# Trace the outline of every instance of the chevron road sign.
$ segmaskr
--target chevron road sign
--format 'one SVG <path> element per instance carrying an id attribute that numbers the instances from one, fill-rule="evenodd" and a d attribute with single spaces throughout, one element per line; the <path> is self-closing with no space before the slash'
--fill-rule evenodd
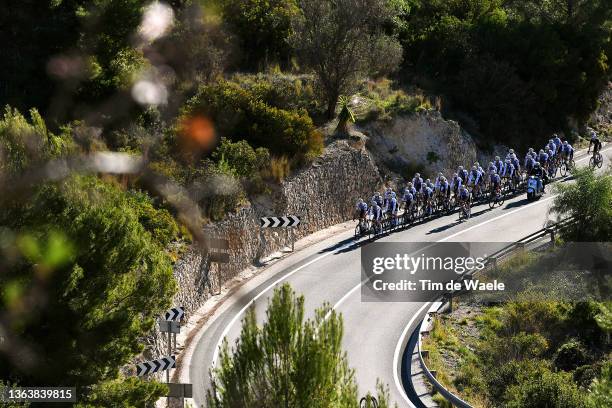
<path id="1" fill-rule="evenodd" d="M 168 310 L 165 314 L 165 320 L 169 321 L 173 321 L 180 320 L 183 318 L 184 314 L 184 307 L 175 307 L 177 308 L 172 308 Z"/>
<path id="2" fill-rule="evenodd" d="M 141 376 L 153 373 L 160 371 L 164 371 L 175 367 L 176 363 L 176 356 L 170 356 L 154 360 L 144 362 L 136 364 L 137 376 Z"/>
<path id="3" fill-rule="evenodd" d="M 261 217 L 261 227 L 266 228 L 291 227 L 294 227 L 300 224 L 300 219 L 298 216 L 290 215 L 291 216 L 275 217 Z"/>

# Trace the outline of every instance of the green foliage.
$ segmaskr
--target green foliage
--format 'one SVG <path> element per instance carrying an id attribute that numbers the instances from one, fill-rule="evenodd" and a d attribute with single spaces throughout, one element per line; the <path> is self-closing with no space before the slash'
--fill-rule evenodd
<path id="1" fill-rule="evenodd" d="M 80 402 L 75 405 L 78 408 L 91 408 L 98 407 L 121 408 L 137 408 L 145 406 L 152 406 L 159 398 L 167 393 L 167 386 L 156 382 L 148 381 L 133 377 L 129 377 L 106 381 L 95 385 L 92 389 L 86 402 Z"/>
<path id="2" fill-rule="evenodd" d="M 295 0 L 220 0 L 223 21 L 228 25 L 230 30 L 237 35 L 239 41 L 241 61 L 239 65 L 242 69 L 258 71 L 274 63 L 279 62 L 288 67 L 292 49 L 288 41 L 291 34 L 291 20 L 298 10 Z"/>
<path id="3" fill-rule="evenodd" d="M 6 57 L 0 59 L 0 82 L 3 90 L 0 94 L 0 105 L 10 104 L 24 110 L 34 107 L 44 110 L 48 108 L 56 88 L 51 80 L 68 80 L 72 89 L 78 86 L 77 92 L 81 101 L 98 102 L 97 98 L 105 97 L 124 85 L 126 76 L 142 66 L 142 57 L 132 48 L 131 37 L 140 21 L 142 7 L 149 1 L 141 0 L 105 0 L 45 1 L 23 0 L 6 5 L 0 17 L 0 26 L 4 27 L 3 34 L 0 39 L 0 47 Z M 52 58 L 64 58 L 63 62 L 57 59 L 51 64 Z M 67 70 L 53 69 L 63 65 Z"/>
<path id="4" fill-rule="evenodd" d="M 579 341 L 571 340 L 562 345 L 556 352 L 553 360 L 556 368 L 565 371 L 571 371 L 580 366 L 584 365 L 588 362 L 589 358 L 588 354 L 583 345 Z"/>
<path id="5" fill-rule="evenodd" d="M 301 62 L 315 73 L 319 90 L 326 101 L 326 114 L 328 119 L 334 118 L 337 101 L 340 95 L 352 93 L 360 77 L 369 75 L 378 76 L 395 70 L 401 59 L 401 46 L 396 40 L 383 32 L 383 25 L 392 18 L 396 9 L 389 7 L 386 0 L 339 0 L 335 2 L 324 0 L 299 0 L 300 12 L 293 20 L 293 43 Z"/>
<path id="6" fill-rule="evenodd" d="M 269 105 L 259 98 L 252 92 L 234 83 L 224 81 L 217 84 L 200 87 L 196 95 L 186 105 L 183 115 L 194 115 L 199 114 L 212 118 L 218 133 L 234 141 L 245 140 L 254 147 L 264 147 L 269 149 L 271 153 L 278 155 L 288 155 L 294 157 L 298 160 L 313 157 L 321 153 L 323 145 L 320 135 L 315 131 L 312 121 L 306 112 L 284 110 Z"/>
<path id="7" fill-rule="evenodd" d="M 71 139 L 65 134 L 57 137 L 48 130 L 44 121 L 36 109 L 30 110 L 30 121 L 17 110 L 7 106 L 3 114 L 0 118 L 0 177 L 20 174 L 29 167 L 34 166 L 59 155 L 64 154 L 71 150 L 74 146 Z"/>
<path id="8" fill-rule="evenodd" d="M 559 185 L 557 189 L 558 194 L 554 201 L 552 211 L 561 219 L 572 216 L 576 218 L 576 222 L 563 232 L 563 237 L 569 241 L 577 241 L 592 242 L 597 241 L 606 242 L 612 239 L 612 201 L 612 172 L 609 170 L 598 176 L 592 169 L 586 168 L 575 171 L 576 183 Z"/>
<path id="9" fill-rule="evenodd" d="M 243 320 L 240 336 L 231 350 L 225 340 L 213 378 L 213 388 L 207 393 L 207 404 L 208 408 L 221 407 L 251 407 L 255 406 L 276 407 L 355 407 L 358 402 L 357 388 L 353 370 L 349 368 L 346 355 L 342 350 L 343 323 L 341 317 L 327 305 L 317 310 L 313 319 L 304 320 L 304 297 L 296 295 L 287 283 L 276 289 L 268 304 L 266 315 L 267 319 L 262 327 L 258 326 L 254 307 L 249 310 Z M 378 383 L 378 398 L 381 408 L 389 407 L 388 388 Z"/>
<path id="10" fill-rule="evenodd" d="M 601 372 L 601 376 L 591 384 L 589 396 L 589 403 L 591 408 L 612 406 L 612 361 L 607 361 L 604 365 Z"/>
<path id="11" fill-rule="evenodd" d="M 196 181 L 193 187 L 194 191 L 194 197 L 200 206 L 204 216 L 211 220 L 216 221 L 223 219 L 227 213 L 235 211 L 240 204 L 244 202 L 245 198 L 245 191 L 237 178 L 236 171 L 224 157 L 220 157 L 218 163 L 208 159 L 201 163 L 201 167 L 196 170 Z"/>
<path id="12" fill-rule="evenodd" d="M 48 183 L 36 188 L 27 203 L 6 201 L 0 213 L 2 263 L 0 309 L 4 315 L 11 316 L 11 324 L 4 327 L 8 353 L 0 353 L 0 377 L 13 379 L 22 385 L 77 386 L 98 386 L 100 401 L 136 400 L 145 392 L 151 400 L 159 397 L 161 389 L 130 380 L 125 383 L 103 383 L 117 379 L 119 369 L 143 349 L 139 339 L 153 327 L 155 317 L 168 307 L 175 289 L 170 259 L 161 246 L 175 227 L 169 227 L 167 213 L 160 218 L 166 222 L 151 222 L 157 216 L 143 197 L 128 196 L 112 184 L 102 182 L 94 178 L 74 176 L 58 183 Z M 81 402 L 89 403 L 86 395 Z"/>
<path id="13" fill-rule="evenodd" d="M 546 368 L 542 368 L 525 379 L 525 377 L 515 385 L 509 387 L 506 392 L 507 400 L 506 407 L 511 408 L 562 408 L 569 407 L 580 408 L 589 406 L 585 397 L 571 379 L 570 374 L 562 372 L 553 372 Z"/>
<path id="14" fill-rule="evenodd" d="M 357 399 L 357 390 L 353 371 L 349 368 L 346 356 L 341 347 L 343 331 L 341 318 L 326 306 L 316 311 L 314 320 L 304 320 L 304 299 L 295 295 L 289 285 L 285 284 L 275 292 L 268 305 L 267 320 L 262 327 L 258 327 L 254 309 L 250 309 L 244 318 L 240 337 L 231 351 L 226 341 L 221 352 L 218 367 L 215 372 L 213 387 L 208 394 L 208 407 L 288 406 L 301 407 L 353 407 Z M 329 319 L 324 317 L 330 311 Z"/>
<path id="15" fill-rule="evenodd" d="M 240 177 L 251 177 L 259 173 L 269 165 L 270 157 L 268 149 L 262 148 L 253 149 L 247 142 L 243 140 L 237 142 L 233 142 L 223 137 L 220 144 L 212 155 L 213 159 L 221 161 L 225 160 L 233 172 Z"/>
<path id="16" fill-rule="evenodd" d="M 606 0 L 578 2 L 525 0 L 508 2 L 497 0 L 426 0 L 413 3 L 401 16 L 403 24 L 396 24 L 406 55 L 405 72 L 428 79 L 424 83 L 435 92 L 444 93 L 455 111 L 467 112 L 480 126 L 469 131 L 485 135 L 490 140 L 501 140 L 512 145 L 525 145 L 533 143 L 534 137 L 544 139 L 552 130 L 567 129 L 570 117 L 583 122 L 596 107 L 597 98 L 606 85 L 610 72 L 609 60 L 612 55 L 610 20 L 612 16 L 612 10 Z"/>

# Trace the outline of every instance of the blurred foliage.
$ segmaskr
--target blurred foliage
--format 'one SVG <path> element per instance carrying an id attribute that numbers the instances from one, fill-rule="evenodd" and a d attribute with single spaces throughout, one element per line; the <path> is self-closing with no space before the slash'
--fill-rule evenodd
<path id="1" fill-rule="evenodd" d="M 293 157 L 298 163 L 313 158 L 321 153 L 323 147 L 322 138 L 315 130 L 311 119 L 305 111 L 284 110 L 269 105 L 252 92 L 232 82 L 221 81 L 217 84 L 201 86 L 196 94 L 186 105 L 183 112 L 184 116 L 201 115 L 212 119 L 219 134 L 235 141 L 245 140 L 254 147 L 265 147 L 273 154 L 281 155 L 285 154 Z"/>
<path id="2" fill-rule="evenodd" d="M 157 208 L 146 192 L 125 191 L 109 176 L 103 180 L 94 176 L 51 174 L 52 181 L 45 181 L 28 187 L 27 198 L 10 193 L 10 189 L 25 182 L 20 178 L 54 160 L 61 161 L 80 153 L 84 146 L 79 139 L 79 126 L 63 128 L 60 137 L 49 131 L 39 114 L 32 109 L 30 122 L 16 110 L 7 108 L 0 122 L 0 158 L 3 194 L 0 203 L 0 325 L 3 331 L 3 341 L 0 345 L 0 377 L 22 385 L 78 386 L 83 406 L 112 406 L 120 401 L 131 401 L 132 406 L 154 401 L 164 392 L 163 387 L 138 380 L 119 378 L 119 368 L 142 351 L 141 338 L 153 328 L 154 318 L 167 308 L 175 290 L 171 261 L 164 249 L 179 236 L 179 228 L 168 210 Z M 90 396 L 84 386 L 96 391 Z"/>
<path id="3" fill-rule="evenodd" d="M 46 1 L 24 0 L 3 2 L 3 11 L 0 15 L 0 24 L 4 29 L 0 41 L 3 56 L 0 60 L 0 107 L 9 104 L 23 110 L 35 107 L 51 115 L 60 121 L 78 114 L 82 110 L 78 103 L 98 103 L 126 85 L 125 79 L 145 64 L 141 54 L 131 46 L 132 35 L 139 24 L 143 6 L 149 2 L 145 0 L 72 0 Z M 68 97 L 61 101 L 53 97 L 58 93 Z"/>
<path id="4" fill-rule="evenodd" d="M 403 72 L 405 76 L 426 79 L 423 83 L 430 89 L 445 95 L 455 111 L 464 111 L 478 122 L 477 128 L 467 130 L 493 140 L 501 140 L 510 145 L 526 145 L 536 138 L 542 139 L 555 130 L 568 130 L 570 117 L 584 123 L 597 104 L 597 99 L 609 80 L 612 53 L 611 30 L 612 9 L 608 0 L 578 1 L 553 0 L 544 2 L 533 0 L 506 1 L 492 0 L 407 0 L 401 23 L 395 25 L 404 48 L 405 64 Z"/>
<path id="5" fill-rule="evenodd" d="M 219 363 L 214 373 L 212 387 L 207 394 L 207 407 L 250 407 L 255 406 L 276 407 L 280 406 L 303 407 L 353 407 L 358 405 L 357 387 L 353 371 L 348 365 L 346 355 L 341 346 L 343 331 L 342 318 L 326 305 L 317 310 L 313 319 L 304 320 L 304 297 L 296 295 L 287 283 L 275 290 L 266 310 L 267 321 L 262 326 L 258 326 L 255 308 L 250 308 L 244 317 L 240 336 L 231 350 L 226 340 L 221 350 Z M 378 383 L 378 398 L 380 408 L 390 407 L 388 388 Z"/>
<path id="6" fill-rule="evenodd" d="M 35 108 L 30 111 L 30 121 L 16 109 L 7 106 L 0 118 L 0 179 L 9 174 L 18 174 L 29 168 L 37 166 L 56 156 L 66 154 L 76 147 L 66 127 L 60 135 L 55 135 L 48 130 L 44 120 Z"/>
<path id="7" fill-rule="evenodd" d="M 575 171 L 573 175 L 577 182 L 569 184 L 561 184 L 556 187 L 558 194 L 555 198 L 551 211 L 556 214 L 558 219 L 569 217 L 574 217 L 576 222 L 563 231 L 563 238 L 570 241 L 596 242 L 594 241 L 607 242 L 612 240 L 612 193 L 612 171 L 608 170 L 600 175 L 596 174 L 592 168 L 583 168 Z"/>
<path id="8" fill-rule="evenodd" d="M 0 218 L 3 238 L 3 258 L 0 285 L 3 289 L 0 301 L 0 309 L 12 316 L 6 341 L 14 345 L 0 355 L 0 375 L 22 384 L 72 385 L 86 386 L 117 378 L 119 368 L 142 350 L 139 339 L 153 327 L 155 317 L 168 307 L 175 289 L 170 260 L 157 237 L 167 240 L 172 232 L 164 231 L 170 224 L 176 230 L 173 220 L 166 215 L 154 223 L 150 222 L 154 212 L 149 203 L 126 195 L 113 185 L 88 177 L 72 177 L 62 182 L 40 186 L 27 204 L 10 202 L 3 206 Z"/>

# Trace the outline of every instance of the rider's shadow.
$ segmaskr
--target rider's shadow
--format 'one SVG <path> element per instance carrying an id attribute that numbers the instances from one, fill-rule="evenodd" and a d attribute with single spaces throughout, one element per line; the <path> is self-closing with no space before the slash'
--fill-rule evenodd
<path id="1" fill-rule="evenodd" d="M 454 222 L 453 223 L 444 225 L 433 229 L 426 233 L 429 235 L 439 233 L 458 225 L 459 225 L 465 221 L 463 220 L 458 220 Z M 470 218 L 474 218 L 480 216 L 489 212 L 493 210 L 492 208 L 488 208 L 478 211 L 472 212 Z"/>

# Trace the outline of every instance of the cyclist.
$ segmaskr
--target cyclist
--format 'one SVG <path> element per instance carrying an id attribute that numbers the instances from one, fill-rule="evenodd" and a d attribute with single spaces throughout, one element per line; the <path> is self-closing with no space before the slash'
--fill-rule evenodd
<path id="1" fill-rule="evenodd" d="M 461 178 L 462 184 L 466 184 L 468 180 L 468 172 L 463 166 L 459 166 L 457 173 L 460 178 Z"/>
<path id="2" fill-rule="evenodd" d="M 562 142 L 557 133 L 553 134 L 553 143 L 554 143 L 556 147 L 556 151 L 559 151 L 560 147 L 561 149 Z"/>
<path id="3" fill-rule="evenodd" d="M 445 176 L 441 176 L 440 182 L 439 183 L 437 187 L 437 189 L 439 197 L 449 198 L 450 194 L 450 186 Z"/>
<path id="4" fill-rule="evenodd" d="M 593 130 L 591 130 L 591 138 L 587 154 L 589 154 L 591 150 L 591 147 L 593 147 L 593 154 L 595 157 L 600 150 L 601 150 L 602 144 L 598 137 L 596 132 Z"/>
<path id="5" fill-rule="evenodd" d="M 463 184 L 463 181 L 461 177 L 459 177 L 458 173 L 454 173 L 452 178 L 450 187 L 456 197 L 460 188 Z"/>
<path id="6" fill-rule="evenodd" d="M 516 155 L 514 149 L 509 149 L 509 151 L 507 155 L 506 154 L 506 159 L 514 160 L 516 157 Z"/>
<path id="7" fill-rule="evenodd" d="M 549 154 L 544 151 L 544 149 L 539 150 L 539 154 L 537 162 L 543 169 L 546 169 L 547 167 L 548 162 L 549 158 Z"/>
<path id="8" fill-rule="evenodd" d="M 387 212 L 391 216 L 392 220 L 392 224 L 395 225 L 397 224 L 397 216 L 399 207 L 395 192 L 392 192 L 392 193 L 389 200 Z"/>
<path id="9" fill-rule="evenodd" d="M 459 188 L 459 190 L 457 198 L 457 202 L 460 208 L 462 208 L 466 205 L 471 206 L 470 200 L 471 202 L 471 198 L 469 190 L 463 185 Z"/>
<path id="10" fill-rule="evenodd" d="M 489 175 L 491 175 L 493 170 L 494 171 L 497 172 L 497 166 L 493 163 L 495 162 L 489 162 L 488 168 L 487 168 Z"/>
<path id="11" fill-rule="evenodd" d="M 514 175 L 515 170 L 515 166 L 514 165 L 510 159 L 506 159 L 504 166 L 501 173 L 501 177 L 511 179 Z"/>
<path id="12" fill-rule="evenodd" d="M 412 181 L 412 183 L 417 192 L 420 192 L 422 188 L 423 180 L 421 177 L 420 173 L 416 173 Z"/>
<path id="13" fill-rule="evenodd" d="M 380 193 L 381 192 L 375 192 L 374 196 L 372 198 L 372 205 L 377 204 L 378 206 L 382 206 L 383 202 L 383 199 Z"/>
<path id="14" fill-rule="evenodd" d="M 410 210 L 415 202 L 416 198 L 416 190 L 412 185 L 412 183 L 408 183 L 408 187 L 405 188 L 403 198 L 404 204 L 404 208 L 405 212 L 411 211 Z"/>
<path id="15" fill-rule="evenodd" d="M 536 162 L 531 172 L 530 173 L 531 176 L 535 176 L 538 180 L 538 188 L 544 193 L 545 191 L 543 183 L 543 180 L 547 177 L 546 174 L 545 170 L 544 170 L 539 162 Z"/>
<path id="16" fill-rule="evenodd" d="M 534 149 L 530 147 L 527 154 L 531 156 L 534 160 L 537 160 L 537 154 Z"/>
<path id="17" fill-rule="evenodd" d="M 431 182 L 423 184 L 423 186 L 422 193 L 425 206 L 427 213 L 427 215 L 431 215 L 432 208 L 431 203 L 431 198 L 432 200 L 434 190 L 433 189 L 431 185 L 430 187 Z"/>
<path id="18" fill-rule="evenodd" d="M 383 217 L 383 213 L 381 208 L 378 204 L 378 203 L 374 202 L 374 203 L 370 209 L 372 220 L 376 228 L 376 230 L 380 230 L 381 222 Z"/>
<path id="19" fill-rule="evenodd" d="M 565 160 L 569 160 L 570 162 L 573 160 L 574 150 L 570 143 L 569 145 L 568 140 L 564 140 L 561 149 L 562 159 Z"/>
<path id="20" fill-rule="evenodd" d="M 394 193 L 392 188 L 390 187 L 388 187 L 385 192 L 384 194 L 383 207 L 384 209 L 388 209 L 389 205 L 389 202 L 393 193 Z"/>
<path id="21" fill-rule="evenodd" d="M 424 184 L 425 186 L 429 188 L 433 191 L 435 191 L 435 186 L 431 181 L 430 179 L 427 179 Z"/>
<path id="22" fill-rule="evenodd" d="M 358 215 L 360 222 L 364 220 L 365 220 L 368 210 L 368 206 L 366 202 L 362 199 L 360 198 L 356 205 L 356 212 Z"/>
<path id="23" fill-rule="evenodd" d="M 500 156 L 496 156 L 495 159 L 494 164 L 497 172 L 500 173 L 503 167 L 504 163 L 505 162 L 501 160 Z"/>
<path id="24" fill-rule="evenodd" d="M 492 195 L 497 193 L 501 188 L 501 178 L 499 174 L 494 170 L 492 170 L 490 174 L 491 190 Z M 513 166 L 508 158 L 506 165 L 507 164 L 508 164 L 513 167 Z"/>
<path id="25" fill-rule="evenodd" d="M 536 153 L 532 151 L 533 152 L 527 154 L 525 158 L 524 168 L 527 173 L 530 173 L 534 166 L 536 162 L 536 161 L 532 154 L 531 153 Z"/>
<path id="26" fill-rule="evenodd" d="M 438 188 L 441 180 L 444 176 L 442 172 L 439 172 L 437 178 L 436 176 L 435 185 L 436 189 Z"/>
<path id="27" fill-rule="evenodd" d="M 474 191 L 478 191 L 480 186 L 482 175 L 477 166 L 478 165 L 474 165 L 472 168 L 471 172 L 469 173 L 468 182 L 467 184 L 472 187 Z"/>

